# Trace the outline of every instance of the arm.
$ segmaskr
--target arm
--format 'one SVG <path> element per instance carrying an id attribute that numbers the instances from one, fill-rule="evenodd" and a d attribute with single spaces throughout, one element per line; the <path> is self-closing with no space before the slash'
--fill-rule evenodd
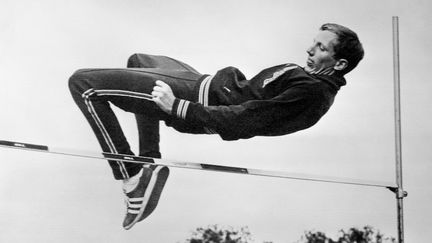
<path id="1" fill-rule="evenodd" d="M 315 91 L 311 85 L 304 85 L 291 88 L 271 99 L 267 100 L 251 100 L 237 105 L 219 106 L 204 106 L 200 104 L 176 98 L 168 92 L 160 90 L 167 88 L 162 85 L 160 89 L 155 87 L 157 97 L 155 101 L 166 113 L 176 116 L 189 122 L 193 125 L 198 126 L 207 127 L 214 130 L 224 138 L 229 140 L 241 138 L 247 138 L 259 135 L 281 135 L 291 133 L 309 127 L 317 122 L 322 115 L 326 110 L 323 101 Z"/>

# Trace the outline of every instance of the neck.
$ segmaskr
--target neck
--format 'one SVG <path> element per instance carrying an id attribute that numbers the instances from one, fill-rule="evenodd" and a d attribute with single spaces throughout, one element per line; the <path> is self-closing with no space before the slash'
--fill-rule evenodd
<path id="1" fill-rule="evenodd" d="M 322 69 L 308 71 L 309 74 L 320 75 L 332 75 L 336 72 L 335 71 L 333 67 L 329 67 L 325 68 L 320 68 Z"/>

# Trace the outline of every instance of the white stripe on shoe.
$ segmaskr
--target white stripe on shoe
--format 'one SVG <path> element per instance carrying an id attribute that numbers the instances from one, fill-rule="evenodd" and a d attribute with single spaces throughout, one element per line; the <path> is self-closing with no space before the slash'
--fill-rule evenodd
<path id="1" fill-rule="evenodd" d="M 138 210 L 128 209 L 127 212 L 131 214 L 139 214 L 140 212 L 140 210 Z"/>
<path id="2" fill-rule="evenodd" d="M 139 202 L 144 200 L 144 197 L 140 197 L 138 198 L 128 198 L 128 201 L 131 202 Z"/>
<path id="3" fill-rule="evenodd" d="M 140 209 L 142 206 L 142 204 L 129 204 L 128 208 L 136 208 Z"/>
<path id="4" fill-rule="evenodd" d="M 147 205 L 151 196 L 153 190 L 156 184 L 158 176 L 158 173 L 160 169 L 161 168 L 157 167 L 156 170 L 152 170 L 149 168 L 152 172 L 150 180 L 144 193 L 143 197 L 139 198 L 128 198 L 126 199 L 130 201 L 137 200 L 142 200 L 142 204 L 136 204 L 141 206 L 138 212 L 139 213 L 136 213 L 137 210 L 128 209 L 128 212 L 132 211 L 130 212 L 133 214 L 138 214 L 132 222 L 133 223 L 130 223 L 126 229 L 130 229 L 134 224 L 138 222 L 144 212 Z M 127 206 L 130 207 L 130 204 Z"/>

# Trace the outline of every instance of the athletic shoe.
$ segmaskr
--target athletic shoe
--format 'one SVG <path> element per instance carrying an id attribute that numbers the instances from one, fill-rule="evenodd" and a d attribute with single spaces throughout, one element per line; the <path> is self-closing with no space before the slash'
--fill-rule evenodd
<path id="1" fill-rule="evenodd" d="M 157 205 L 163 189 L 169 174 L 169 168 L 165 166 L 143 165 L 143 171 L 142 175 L 139 180 L 137 187 L 132 191 L 128 193 L 125 193 L 126 198 L 125 200 L 127 207 L 126 215 L 123 223 L 123 227 L 127 230 L 133 227 L 137 222 L 141 221 L 147 217 L 153 212 Z"/>

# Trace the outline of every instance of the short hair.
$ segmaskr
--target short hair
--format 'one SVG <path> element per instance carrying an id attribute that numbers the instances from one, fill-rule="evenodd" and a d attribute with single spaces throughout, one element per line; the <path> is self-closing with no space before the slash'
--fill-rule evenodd
<path id="1" fill-rule="evenodd" d="M 325 23 L 320 28 L 321 31 L 329 31 L 337 35 L 337 39 L 338 41 L 334 48 L 335 53 L 334 58 L 337 59 L 346 59 L 348 62 L 348 66 L 344 69 L 340 71 L 343 75 L 349 72 L 354 69 L 363 58 L 364 56 L 364 51 L 361 43 L 356 33 L 348 28 L 344 26 L 332 23 Z"/>

